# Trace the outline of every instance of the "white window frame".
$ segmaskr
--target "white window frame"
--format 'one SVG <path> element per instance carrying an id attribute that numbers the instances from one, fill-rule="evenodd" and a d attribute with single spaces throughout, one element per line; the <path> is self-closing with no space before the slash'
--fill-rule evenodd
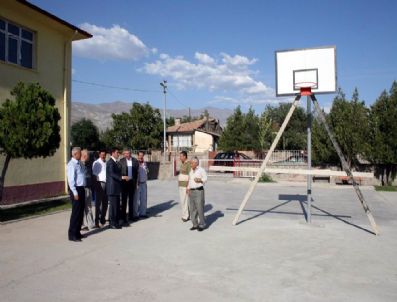
<path id="1" fill-rule="evenodd" d="M 5 34 L 5 60 L 0 60 L 9 64 L 17 65 L 23 68 L 30 69 L 35 69 L 35 40 L 36 36 L 35 32 L 27 28 L 14 23 L 7 20 L 3 18 L 0 18 L 5 24 L 5 29 L 0 29 L 0 32 Z M 22 42 L 30 43 L 32 47 L 32 67 L 27 67 L 22 65 Z M 8 60 L 9 54 L 8 41 L 10 37 L 13 39 L 17 40 L 17 63 L 11 62 Z M 8 25 L 10 24 L 19 28 L 19 34 L 18 36 L 12 33 L 8 32 Z M 32 35 L 32 40 L 29 40 L 22 37 L 22 30 L 29 31 Z"/>

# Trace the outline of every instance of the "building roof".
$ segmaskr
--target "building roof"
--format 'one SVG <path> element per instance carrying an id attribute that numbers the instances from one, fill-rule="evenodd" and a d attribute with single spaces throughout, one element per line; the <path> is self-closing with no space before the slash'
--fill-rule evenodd
<path id="1" fill-rule="evenodd" d="M 92 36 L 91 34 L 60 18 L 54 15 L 47 11 L 46 11 L 39 7 L 25 0 L 15 0 L 19 3 L 53 20 L 73 30 L 74 31 L 76 31 L 82 36 L 81 39 L 91 38 Z"/>
<path id="2" fill-rule="evenodd" d="M 173 126 L 168 127 L 167 129 L 167 133 L 195 133 L 193 132 L 198 131 L 202 132 L 216 136 L 220 136 L 222 130 L 217 120 L 213 118 L 208 118 L 210 119 L 202 118 L 204 119 L 197 120 L 190 122 L 177 124 Z"/>
<path id="3" fill-rule="evenodd" d="M 178 125 L 171 126 L 167 128 L 167 132 L 179 132 L 177 133 L 184 132 L 192 132 L 196 130 L 204 125 L 206 121 L 205 119 L 199 119 L 201 120 L 196 120 L 191 122 L 183 123 L 182 123 Z"/>

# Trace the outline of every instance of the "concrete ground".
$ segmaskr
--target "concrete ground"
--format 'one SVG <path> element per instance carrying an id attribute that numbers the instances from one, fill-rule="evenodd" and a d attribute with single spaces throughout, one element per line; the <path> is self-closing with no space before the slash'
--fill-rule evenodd
<path id="1" fill-rule="evenodd" d="M 373 236 L 366 216 L 351 187 L 334 187 L 318 184 L 313 187 L 313 224 L 307 226 L 303 213 L 305 202 L 305 185 L 292 183 L 260 184 L 249 202 L 238 226 L 232 226 L 231 222 L 250 182 L 239 180 L 218 181 L 210 180 L 206 189 L 206 212 L 209 228 L 203 232 L 190 231 L 190 223 L 181 223 L 175 181 L 150 181 L 149 186 L 149 204 L 152 217 L 120 230 L 105 229 L 91 234 L 80 243 L 69 242 L 66 237 L 70 211 L 0 226 L 0 301 L 201 301 L 397 301 L 397 194 L 376 192 L 370 188 L 362 189 L 381 231 L 381 236 Z"/>

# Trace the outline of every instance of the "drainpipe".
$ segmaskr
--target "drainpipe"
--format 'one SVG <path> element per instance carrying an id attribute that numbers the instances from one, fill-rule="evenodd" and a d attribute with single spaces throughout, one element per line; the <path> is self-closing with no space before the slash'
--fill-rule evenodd
<path id="1" fill-rule="evenodd" d="M 70 109 L 68 99 L 68 94 L 67 90 L 68 86 L 68 82 L 70 85 L 71 69 L 70 71 L 71 64 L 72 42 L 75 36 L 76 36 L 78 32 L 76 29 L 71 37 L 71 38 L 64 43 L 64 51 L 63 74 L 63 81 L 64 79 L 63 88 L 63 100 L 64 104 L 63 109 L 64 113 L 63 124 L 63 138 L 64 160 L 64 166 L 65 188 L 66 193 L 68 189 L 67 180 L 67 174 L 66 167 L 70 157 L 70 142 L 69 131 Z M 70 54 L 68 58 L 68 46 L 70 45 Z M 71 91 L 69 91 L 70 97 L 71 99 Z"/>

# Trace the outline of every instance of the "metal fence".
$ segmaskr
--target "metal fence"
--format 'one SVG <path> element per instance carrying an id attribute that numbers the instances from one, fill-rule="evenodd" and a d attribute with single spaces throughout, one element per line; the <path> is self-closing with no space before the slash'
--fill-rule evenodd
<path id="1" fill-rule="evenodd" d="M 217 169 L 210 169 L 211 166 L 218 167 L 248 167 L 259 168 L 264 160 L 262 159 L 216 159 L 200 158 L 200 166 L 205 169 L 209 176 L 226 177 L 230 178 L 234 177 L 241 178 L 251 178 L 256 176 L 256 172 L 252 171 L 217 171 Z M 307 156 L 305 151 L 299 150 L 275 150 L 272 154 L 268 163 L 268 167 L 283 168 L 297 168 L 307 165 Z M 177 174 L 178 164 L 176 161 L 174 164 L 175 175 Z"/>

